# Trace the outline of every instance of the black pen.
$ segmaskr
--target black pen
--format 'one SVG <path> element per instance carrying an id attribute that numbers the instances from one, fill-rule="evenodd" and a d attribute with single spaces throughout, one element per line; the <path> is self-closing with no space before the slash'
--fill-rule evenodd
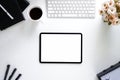
<path id="1" fill-rule="evenodd" d="M 11 65 L 7 65 L 6 72 L 5 73 L 4 80 L 6 80 L 9 70 L 10 66 Z"/>
<path id="2" fill-rule="evenodd" d="M 17 69 L 15 68 L 10 76 L 9 76 L 8 80 L 12 80 L 11 79 L 15 73 Z"/>
<path id="3" fill-rule="evenodd" d="M 19 79 L 22 75 L 23 74 L 19 74 L 15 80 L 19 80 Z"/>

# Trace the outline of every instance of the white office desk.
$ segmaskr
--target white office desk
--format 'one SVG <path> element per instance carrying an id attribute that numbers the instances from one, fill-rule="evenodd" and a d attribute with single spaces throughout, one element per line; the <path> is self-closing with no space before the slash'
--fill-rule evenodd
<path id="1" fill-rule="evenodd" d="M 120 26 L 118 26 L 110 27 L 103 23 L 101 19 L 101 17 L 98 12 L 104 0 L 96 0 L 96 18 L 94 19 L 48 19 L 46 16 L 46 9 L 45 0 L 31 0 L 30 3 L 31 3 L 29 7 L 24 11 L 24 15 L 26 19 L 26 20 L 11 27 L 3 31 L 0 31 L 0 80 L 3 80 L 3 77 L 6 67 L 7 64 L 11 64 L 14 69 L 15 66 L 18 70 L 18 72 L 23 74 L 20 80 L 97 80 L 96 74 L 106 68 L 113 64 L 117 63 L 120 59 Z M 39 33 L 41 32 L 79 32 L 83 34 L 83 63 L 81 64 L 43 64 L 39 63 Z M 43 14 L 42 18 L 38 21 L 31 21 L 29 17 L 29 10 L 34 6 L 40 6 L 43 10 Z"/>

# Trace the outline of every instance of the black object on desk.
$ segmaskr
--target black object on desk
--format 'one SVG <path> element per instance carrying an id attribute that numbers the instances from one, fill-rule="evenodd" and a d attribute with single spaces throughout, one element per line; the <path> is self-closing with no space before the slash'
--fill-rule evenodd
<path id="1" fill-rule="evenodd" d="M 6 72 L 5 73 L 4 80 L 6 80 L 9 70 L 10 66 L 11 65 L 7 65 Z"/>
<path id="2" fill-rule="evenodd" d="M 19 4 L 21 11 L 23 12 L 29 4 L 29 2 L 25 0 L 17 0 Z"/>
<path id="3" fill-rule="evenodd" d="M 31 9 L 29 14 L 32 20 L 36 20 L 40 19 L 43 13 L 41 8 L 37 7 L 35 7 Z"/>
<path id="4" fill-rule="evenodd" d="M 17 69 L 16 68 L 11 72 L 13 73 L 9 76 L 8 80 L 11 80 L 15 73 Z"/>
<path id="5" fill-rule="evenodd" d="M 22 75 L 23 74 L 19 74 L 15 80 L 18 80 Z"/>
<path id="6" fill-rule="evenodd" d="M 0 5 L 0 13 L 1 11 L 0 16 L 0 26 L 1 30 L 2 30 L 8 27 L 21 21 L 25 19 L 24 18 L 20 9 L 19 5 L 16 0 L 1 0 L 0 3 L 1 7 Z"/>
<path id="7" fill-rule="evenodd" d="M 22 11 L 26 10 L 24 9 L 30 4 L 25 0 L 0 0 L 0 30 L 2 30 L 8 28 L 8 27 L 13 25 L 24 20 L 25 20 L 23 16 Z"/>
<path id="8" fill-rule="evenodd" d="M 7 79 L 9 80 L 11 80 L 17 70 L 17 68 L 14 68 L 12 72 L 9 77 L 8 77 L 9 69 L 10 69 L 10 65 L 8 64 L 5 72 L 4 79 L 5 80 L 8 78 L 7 77 L 9 78 Z M 19 80 L 19 79 L 22 75 L 23 74 L 18 74 L 18 75 L 15 79 L 15 80 Z"/>

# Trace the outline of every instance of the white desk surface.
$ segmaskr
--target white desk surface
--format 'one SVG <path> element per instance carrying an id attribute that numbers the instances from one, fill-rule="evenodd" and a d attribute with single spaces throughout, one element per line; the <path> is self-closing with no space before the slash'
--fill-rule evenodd
<path id="1" fill-rule="evenodd" d="M 46 16 L 46 9 L 45 0 L 30 0 L 30 6 L 24 11 L 24 15 L 26 19 L 26 20 L 15 25 L 3 31 L 0 31 L 0 80 L 3 80 L 3 77 L 6 67 L 7 64 L 11 64 L 12 66 L 17 68 L 19 72 L 23 74 L 20 80 L 98 80 L 96 76 L 96 74 L 113 64 L 117 63 L 120 59 L 120 26 L 116 26 L 110 27 L 103 23 L 101 19 L 101 17 L 98 12 L 101 7 L 102 3 L 106 0 L 96 0 L 96 18 L 94 19 L 48 19 Z M 39 63 L 39 33 L 41 33 L 42 32 L 81 32 L 83 35 L 83 63 L 81 64 L 43 64 Z M 43 14 L 42 18 L 38 21 L 34 21 L 30 20 L 29 15 L 29 11 L 32 7 L 36 7 L 37 5 L 43 9 Z"/>

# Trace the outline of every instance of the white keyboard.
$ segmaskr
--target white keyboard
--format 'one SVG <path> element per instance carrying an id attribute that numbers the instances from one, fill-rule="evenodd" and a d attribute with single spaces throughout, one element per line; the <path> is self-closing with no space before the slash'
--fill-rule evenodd
<path id="1" fill-rule="evenodd" d="M 46 1 L 47 5 L 47 14 L 48 18 L 95 18 L 95 0 L 48 0 Z"/>

